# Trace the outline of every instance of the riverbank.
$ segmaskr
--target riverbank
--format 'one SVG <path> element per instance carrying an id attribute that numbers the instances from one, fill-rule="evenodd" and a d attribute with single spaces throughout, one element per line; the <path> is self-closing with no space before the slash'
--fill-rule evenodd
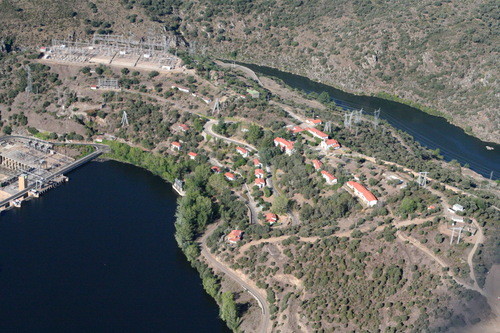
<path id="1" fill-rule="evenodd" d="M 433 150 L 439 149 L 439 153 L 448 162 L 455 160 L 463 165 L 467 165 L 474 171 L 486 178 L 498 179 L 500 175 L 500 144 L 484 142 L 475 137 L 468 134 L 462 129 L 449 123 L 445 118 L 431 115 L 421 110 L 397 102 L 370 96 L 354 95 L 291 73 L 283 72 L 273 68 L 249 64 L 238 64 L 260 75 L 279 79 L 286 86 L 294 90 L 298 90 L 310 95 L 311 91 L 318 95 L 326 91 L 338 107 L 342 109 L 363 109 L 367 115 L 378 109 L 381 110 L 380 117 L 396 128 L 409 134 L 424 147 Z M 486 146 L 490 146 L 495 149 L 490 151 Z"/>
<path id="2" fill-rule="evenodd" d="M 415 109 L 433 116 L 444 118 L 450 124 L 459 127 L 465 132 L 486 143 L 492 143 L 498 139 L 498 134 L 492 133 L 486 133 L 474 132 L 471 125 L 463 122 L 458 121 L 450 114 L 430 106 L 425 105 L 421 102 L 400 97 L 392 93 L 384 91 L 365 92 L 348 89 L 341 87 L 333 82 L 327 81 L 314 81 L 305 74 L 293 70 L 289 71 L 285 71 L 276 67 L 264 65 L 259 65 L 252 63 L 246 63 L 239 61 L 234 63 L 244 66 L 251 66 L 255 66 L 263 68 L 271 68 L 278 71 L 304 77 L 314 82 L 326 85 L 338 91 L 355 96 L 363 98 L 366 97 L 374 97 L 389 101 L 396 102 Z M 220 58 L 229 63 L 235 61 L 233 60 Z M 490 136 L 492 134 L 497 135 L 496 139 Z"/>
<path id="3" fill-rule="evenodd" d="M 241 325 L 236 303 L 235 286 L 225 281 L 221 281 L 203 259 L 198 239 L 199 235 L 206 235 L 208 225 L 213 223 L 216 217 L 213 198 L 198 189 L 193 189 L 189 182 L 185 185 L 186 197 L 180 197 L 177 201 L 175 228 L 175 238 L 179 248 L 193 268 L 197 270 L 205 290 L 217 303 L 220 309 L 220 317 L 226 322 L 230 329 L 235 330 Z M 171 184 L 177 176 L 174 165 L 179 165 L 172 156 L 166 156 L 155 154 L 117 142 L 108 142 L 112 151 L 105 157 L 142 168 L 160 177 Z M 248 302 L 244 297 L 238 295 L 238 300 Z M 247 311 L 246 315 L 253 319 L 255 315 Z M 190 221 L 196 220 L 196 224 L 192 225 Z M 206 179 L 203 184 L 209 183 Z M 251 321 L 245 325 L 251 325 Z M 196 168 L 193 173 L 200 169 Z M 203 245 L 207 252 L 206 245 Z M 237 286 L 239 281 L 235 281 Z"/>

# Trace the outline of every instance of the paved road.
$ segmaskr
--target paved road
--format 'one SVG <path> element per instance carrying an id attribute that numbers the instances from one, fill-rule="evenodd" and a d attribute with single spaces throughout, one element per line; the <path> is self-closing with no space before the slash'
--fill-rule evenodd
<path id="1" fill-rule="evenodd" d="M 248 203 L 246 204 L 250 212 L 250 223 L 253 224 L 257 224 L 258 222 L 258 217 L 257 219 L 258 214 L 257 212 L 257 208 L 252 196 L 249 188 L 247 184 L 245 182 L 244 186 L 247 191 L 248 201 Z M 242 200 L 244 200 L 245 201 L 243 197 Z"/>
<path id="2" fill-rule="evenodd" d="M 218 225 L 219 224 L 213 224 L 208 227 L 207 230 L 200 240 L 201 244 L 201 254 L 204 256 L 211 266 L 222 272 L 231 279 L 242 286 L 242 288 L 249 292 L 257 301 L 262 310 L 262 318 L 261 323 L 257 332 L 264 333 L 271 331 L 270 322 L 269 305 L 267 301 L 266 296 L 262 294 L 261 290 L 251 285 L 238 276 L 238 274 L 210 252 L 206 243 L 207 238 L 211 235 Z"/>
<path id="3" fill-rule="evenodd" d="M 205 124 L 204 129 L 205 133 L 207 133 L 207 134 L 225 141 L 231 143 L 241 146 L 249 150 L 254 151 L 259 151 L 256 147 L 245 142 L 240 140 L 232 139 L 226 137 L 216 133 L 212 130 L 213 125 L 217 124 L 217 120 L 210 120 Z"/>

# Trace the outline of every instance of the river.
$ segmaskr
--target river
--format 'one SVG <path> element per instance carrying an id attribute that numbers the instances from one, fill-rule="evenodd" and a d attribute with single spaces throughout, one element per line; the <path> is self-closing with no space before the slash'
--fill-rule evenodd
<path id="1" fill-rule="evenodd" d="M 230 332 L 219 318 L 217 304 L 203 290 L 197 271 L 193 269 L 177 246 L 174 237 L 174 217 L 177 197 L 170 185 L 145 170 L 130 165 L 111 161 L 90 163 L 70 173 L 70 182 L 52 190 L 42 197 L 24 203 L 22 208 L 5 212 L 0 218 L 0 332 Z"/>
<path id="2" fill-rule="evenodd" d="M 251 64 L 238 63 L 249 68 L 257 73 L 281 79 L 284 83 L 293 88 L 301 90 L 307 93 L 315 92 L 319 94 L 326 91 L 337 104 L 347 110 L 354 109 L 363 109 L 365 113 L 373 115 L 374 110 L 381 109 L 380 117 L 388 121 L 391 125 L 412 135 L 420 144 L 433 150 L 439 148 L 446 161 L 455 159 L 463 165 L 468 163 L 472 170 L 488 178 L 493 170 L 493 179 L 500 179 L 500 145 L 496 143 L 488 143 L 468 134 L 462 129 L 448 122 L 444 118 L 431 115 L 413 107 L 404 104 L 370 96 L 360 96 L 348 93 L 327 85 L 313 81 L 305 77 L 278 70 L 273 68 Z M 486 149 L 487 145 L 494 147 L 494 151 Z"/>

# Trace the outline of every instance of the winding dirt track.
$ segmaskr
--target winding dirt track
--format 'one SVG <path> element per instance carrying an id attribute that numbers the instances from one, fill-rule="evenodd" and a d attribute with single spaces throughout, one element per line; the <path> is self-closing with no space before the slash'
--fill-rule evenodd
<path id="1" fill-rule="evenodd" d="M 269 305 L 267 301 L 266 296 L 259 288 L 257 288 L 253 282 L 241 274 L 232 269 L 225 263 L 210 252 L 206 243 L 207 238 L 209 237 L 218 225 L 217 223 L 213 225 L 210 225 L 204 235 L 200 238 L 201 248 L 201 253 L 206 259 L 210 265 L 219 271 L 224 273 L 227 277 L 233 280 L 240 285 L 245 290 L 249 292 L 257 301 L 262 310 L 262 319 L 258 331 L 262 333 L 271 332 L 271 328 L 270 326 L 271 322 L 270 318 Z"/>

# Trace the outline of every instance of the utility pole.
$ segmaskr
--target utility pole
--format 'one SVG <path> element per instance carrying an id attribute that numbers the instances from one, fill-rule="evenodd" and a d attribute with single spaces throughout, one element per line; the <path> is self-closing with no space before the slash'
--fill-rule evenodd
<path id="1" fill-rule="evenodd" d="M 123 112 L 121 123 L 122 128 L 123 127 L 125 127 L 129 126 L 129 123 L 127 114 L 124 110 Z"/>

